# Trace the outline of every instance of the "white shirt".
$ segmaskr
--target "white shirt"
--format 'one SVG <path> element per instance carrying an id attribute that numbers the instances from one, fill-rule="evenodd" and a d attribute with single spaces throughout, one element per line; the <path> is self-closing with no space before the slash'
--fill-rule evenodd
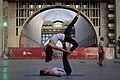
<path id="1" fill-rule="evenodd" d="M 55 44 L 56 44 L 58 40 L 64 40 L 65 36 L 65 34 L 59 33 L 54 35 L 49 39 L 55 42 Z"/>
<path id="2" fill-rule="evenodd" d="M 63 68 L 60 68 L 54 67 L 52 70 L 54 73 L 62 75 L 65 75 L 65 72 Z"/>

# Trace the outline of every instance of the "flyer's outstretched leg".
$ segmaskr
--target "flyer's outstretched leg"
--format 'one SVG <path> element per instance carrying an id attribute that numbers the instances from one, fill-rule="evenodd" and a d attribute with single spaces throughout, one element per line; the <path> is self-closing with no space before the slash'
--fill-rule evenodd
<path id="1" fill-rule="evenodd" d="M 65 37 L 64 42 L 68 42 L 73 45 L 70 50 L 72 53 L 78 46 L 78 44 L 75 40 L 70 37 L 72 29 L 73 26 L 74 28 L 74 24 L 75 24 L 77 20 L 79 15 L 80 15 L 80 12 L 78 12 L 74 19 L 72 21 L 65 30 L 64 35 L 65 33 Z M 71 67 L 70 66 L 69 62 L 67 58 L 68 54 L 67 56 L 66 52 L 63 52 L 63 63 L 64 69 L 67 75 L 70 75 L 72 71 Z M 66 43 L 63 43 L 63 49 L 67 50 L 66 45 Z"/>

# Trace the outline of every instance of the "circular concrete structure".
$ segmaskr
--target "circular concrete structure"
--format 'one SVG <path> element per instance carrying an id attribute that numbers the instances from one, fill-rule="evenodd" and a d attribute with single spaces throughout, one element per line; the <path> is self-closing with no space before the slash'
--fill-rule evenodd
<path id="1" fill-rule="evenodd" d="M 27 19 L 23 25 L 23 29 L 22 29 L 19 42 L 19 46 L 22 47 L 40 47 L 41 45 L 41 32 L 42 26 L 44 22 L 44 21 L 41 16 L 40 13 L 44 12 L 44 11 L 57 9 L 60 10 L 58 9 L 63 9 L 67 11 L 68 10 L 76 14 L 78 10 L 71 7 L 65 6 L 49 6 L 45 8 L 43 8 L 37 11 L 31 16 Z M 75 40 L 79 43 L 79 47 L 95 46 L 97 46 L 97 39 L 96 32 L 94 28 L 94 26 L 90 20 L 86 15 L 81 12 L 81 15 L 75 25 Z"/>

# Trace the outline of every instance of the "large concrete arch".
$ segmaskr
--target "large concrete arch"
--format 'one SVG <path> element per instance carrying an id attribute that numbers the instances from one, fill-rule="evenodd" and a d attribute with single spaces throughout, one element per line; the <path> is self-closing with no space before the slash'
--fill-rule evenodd
<path id="1" fill-rule="evenodd" d="M 24 29 L 29 22 L 37 15 L 42 12 L 46 10 L 52 9 L 59 8 L 67 9 L 77 13 L 78 10 L 75 8 L 68 6 L 47 6 L 49 7 L 42 8 L 37 11 L 32 15 L 24 22 L 23 27 L 21 31 L 21 35 L 23 33 Z M 93 33 L 95 37 L 94 37 L 96 40 L 96 46 L 97 44 L 97 37 L 95 29 L 93 24 L 89 18 L 83 13 L 81 11 L 81 17 L 85 19 L 88 23 L 93 32 Z M 19 42 L 19 46 L 21 46 L 20 41 L 21 43 L 21 36 L 20 34 Z M 76 36 L 76 35 L 75 34 L 75 36 Z M 78 42 L 79 42 L 79 41 L 78 40 Z M 38 44 L 39 44 L 39 43 L 38 42 Z"/>

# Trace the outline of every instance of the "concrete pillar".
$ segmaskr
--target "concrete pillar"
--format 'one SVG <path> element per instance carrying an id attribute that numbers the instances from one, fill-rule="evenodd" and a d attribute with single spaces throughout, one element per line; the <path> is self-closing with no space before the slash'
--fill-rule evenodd
<path id="1" fill-rule="evenodd" d="M 1 58 L 3 47 L 3 0 L 0 0 L 0 56 Z"/>
<path id="2" fill-rule="evenodd" d="M 118 40 L 118 36 L 120 36 L 120 0 L 116 0 L 116 4 L 115 2 L 116 6 L 115 4 L 116 12 L 115 11 L 116 14 L 116 42 Z M 117 53 L 116 55 L 119 59 L 120 58 L 120 54 Z M 118 50 L 118 48 L 116 44 L 116 53 Z"/>
<path id="3" fill-rule="evenodd" d="M 119 10 L 120 6 L 120 0 L 116 0 L 116 30 L 117 40 L 119 35 L 120 37 L 120 8 Z"/>
<path id="4" fill-rule="evenodd" d="M 105 46 L 109 45 L 108 44 L 108 35 L 107 31 L 108 33 L 107 24 L 107 17 L 106 19 L 107 15 L 107 4 L 106 4 L 103 2 L 101 2 L 100 7 L 101 8 L 100 15 L 101 19 L 100 20 L 101 24 L 100 22 L 100 35 L 105 38 L 104 41 Z"/>
<path id="5" fill-rule="evenodd" d="M 6 14 L 7 12 L 8 23 L 8 27 L 7 29 L 6 27 L 6 34 L 5 35 L 9 37 L 6 38 L 5 36 L 5 42 L 6 40 L 5 45 L 5 46 L 10 47 L 18 47 L 18 43 L 19 39 L 18 41 L 18 36 L 16 36 L 16 3 L 14 2 L 9 2 L 11 3 L 7 2 L 4 1 L 5 5 L 7 9 Z M 19 28 L 18 29 L 19 31 Z M 18 34 L 19 36 L 19 33 Z M 8 31 L 7 30 L 8 29 Z"/>

